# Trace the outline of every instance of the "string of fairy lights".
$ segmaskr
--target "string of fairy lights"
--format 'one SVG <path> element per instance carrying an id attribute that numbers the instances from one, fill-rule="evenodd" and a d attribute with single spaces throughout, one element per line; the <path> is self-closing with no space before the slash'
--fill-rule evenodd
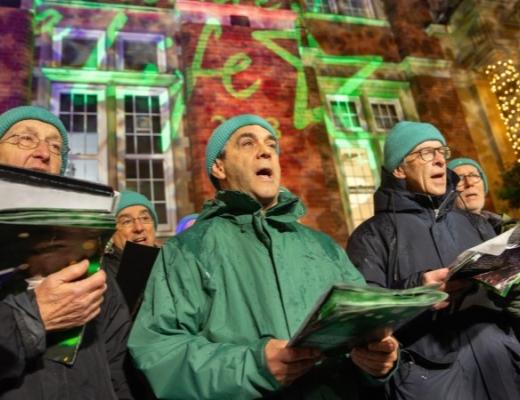
<path id="1" fill-rule="evenodd" d="M 500 115 L 506 127 L 508 138 L 517 157 L 517 161 L 520 162 L 520 75 L 512 59 L 498 61 L 486 67 L 485 73 L 489 80 L 492 92 L 495 93 L 498 100 L 498 107 L 500 111 Z"/>

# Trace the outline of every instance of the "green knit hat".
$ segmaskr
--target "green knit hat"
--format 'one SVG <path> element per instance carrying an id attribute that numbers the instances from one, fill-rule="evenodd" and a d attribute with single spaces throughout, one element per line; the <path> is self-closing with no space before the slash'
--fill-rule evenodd
<path id="1" fill-rule="evenodd" d="M 65 127 L 59 118 L 46 109 L 38 106 L 21 106 L 9 110 L 0 115 L 0 138 L 15 124 L 18 122 L 31 119 L 41 121 L 49 124 L 55 127 L 59 132 L 62 138 L 64 149 L 68 149 L 68 135 Z M 61 156 L 62 160 L 60 174 L 63 175 L 66 169 L 68 160 L 68 152 L 64 151 Z"/>
<path id="2" fill-rule="evenodd" d="M 151 201 L 145 196 L 139 193 L 132 191 L 121 191 L 118 203 L 116 210 L 116 216 L 124 209 L 131 206 L 140 205 L 145 207 L 149 211 L 152 216 L 154 220 L 154 225 L 157 229 L 158 221 L 158 217 Z"/>
<path id="3" fill-rule="evenodd" d="M 218 188 L 218 180 L 212 176 L 211 172 L 213 164 L 225 146 L 232 134 L 241 127 L 251 125 L 258 125 L 264 128 L 271 133 L 273 137 L 276 137 L 275 129 L 264 119 L 256 115 L 250 114 L 243 114 L 231 118 L 225 121 L 214 130 L 208 141 L 206 148 L 206 169 L 208 176 L 215 187 Z"/>
<path id="4" fill-rule="evenodd" d="M 392 128 L 387 135 L 384 147 L 384 168 L 389 172 L 394 171 L 408 154 L 418 145 L 426 141 L 433 140 L 437 140 L 446 146 L 446 141 L 444 137 L 436 127 L 429 123 L 425 123 L 409 121 L 401 121 Z"/>
<path id="5" fill-rule="evenodd" d="M 467 158 L 458 158 L 451 160 L 447 165 L 449 169 L 453 170 L 457 167 L 463 165 L 469 165 L 474 167 L 478 170 L 483 182 L 485 193 L 488 193 L 488 180 L 486 175 L 479 163 L 471 159 Z"/>

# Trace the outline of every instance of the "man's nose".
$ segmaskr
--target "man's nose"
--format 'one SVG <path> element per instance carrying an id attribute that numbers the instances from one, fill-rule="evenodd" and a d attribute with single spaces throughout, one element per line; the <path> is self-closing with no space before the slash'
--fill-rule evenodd
<path id="1" fill-rule="evenodd" d="M 133 231 L 137 232 L 141 232 L 144 230 L 144 226 L 140 219 L 139 218 L 135 218 L 133 222 Z"/>
<path id="2" fill-rule="evenodd" d="M 273 148 L 263 143 L 259 143 L 259 145 L 258 156 L 261 158 L 271 158 L 272 156 Z"/>
<path id="3" fill-rule="evenodd" d="M 434 152 L 434 163 L 441 165 L 442 165 L 446 164 L 446 160 L 445 156 L 441 151 L 440 149 L 435 149 Z"/>
<path id="4" fill-rule="evenodd" d="M 50 152 L 49 145 L 45 140 L 41 140 L 38 145 L 34 150 L 33 155 L 45 159 L 49 159 L 50 157 Z"/>

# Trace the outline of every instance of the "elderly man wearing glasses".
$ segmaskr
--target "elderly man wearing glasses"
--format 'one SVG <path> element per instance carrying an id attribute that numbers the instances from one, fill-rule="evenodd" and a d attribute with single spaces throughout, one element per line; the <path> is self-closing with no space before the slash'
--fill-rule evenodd
<path id="1" fill-rule="evenodd" d="M 448 281 L 448 267 L 459 253 L 495 235 L 489 223 L 473 224 L 464 211 L 459 210 L 454 206 L 458 195 L 456 188 L 459 179 L 455 173 L 446 167 L 451 152 L 442 133 L 432 124 L 404 121 L 399 123 L 389 132 L 385 143 L 381 185 L 374 195 L 375 215 L 357 228 L 350 238 L 347 249 L 349 256 L 370 284 L 397 289 L 433 284 L 450 293 L 449 302 L 438 304 L 435 309 L 423 314 L 399 330 L 395 335 L 403 345 L 400 367 L 386 387 L 391 399 L 479 399 L 520 398 L 520 382 L 519 369 L 520 345 L 512 331 L 510 323 L 500 310 L 493 310 L 475 306 L 460 310 L 460 300 L 466 293 L 467 282 Z"/>
<path id="2" fill-rule="evenodd" d="M 132 191 L 122 191 L 120 196 L 116 211 L 116 230 L 105 250 L 102 263 L 104 268 L 115 277 L 118 273 L 122 254 L 127 241 L 146 246 L 156 247 L 156 230 L 158 222 L 158 217 L 154 207 L 150 200 L 145 196 L 139 193 Z"/>
<path id="3" fill-rule="evenodd" d="M 76 264 L 70 265 L 44 277 L 34 289 L 25 289 L 25 284 L 20 281 L 19 290 L 4 290 L 0 285 L 0 398 L 6 400 L 31 399 L 132 399 L 123 370 L 123 362 L 126 350 L 126 339 L 131 322 L 128 311 L 114 281 L 108 278 L 103 270 L 85 278 L 89 260 L 78 260 Z M 56 175 L 64 173 L 67 165 L 68 151 L 68 137 L 66 129 L 60 119 L 44 108 L 32 106 L 22 106 L 10 110 L 0 115 L 0 163 Z M 81 345 L 73 365 L 64 364 L 45 353 L 48 346 L 60 331 L 86 325 Z"/>
<path id="4" fill-rule="evenodd" d="M 485 202 L 485 197 L 488 192 L 488 180 L 484 171 L 478 162 L 468 158 L 458 158 L 448 162 L 448 168 L 454 171 L 460 179 L 457 186 L 457 190 L 459 195 L 456 201 L 456 206 L 461 209 L 481 216 L 492 225 L 497 234 L 501 233 L 513 227 L 518 222 L 506 214 L 499 215 L 488 210 L 484 210 Z"/>

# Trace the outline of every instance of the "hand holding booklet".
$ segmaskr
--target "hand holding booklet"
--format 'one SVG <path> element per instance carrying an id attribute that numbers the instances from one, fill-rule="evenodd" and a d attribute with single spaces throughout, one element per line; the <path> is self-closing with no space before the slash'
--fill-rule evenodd
<path id="1" fill-rule="evenodd" d="M 425 286 L 402 290 L 394 290 L 367 286 L 363 287 L 346 285 L 335 285 L 328 290 L 317 302 L 313 309 L 289 342 L 289 347 L 311 347 L 318 348 L 328 354 L 337 354 L 346 353 L 355 347 L 379 340 L 388 335 L 402 325 L 437 303 L 446 299 L 449 295 L 430 286 Z"/>
<path id="2" fill-rule="evenodd" d="M 109 187 L 94 183 L 4 165 L 0 165 L 0 262 L 0 298 L 34 288 L 48 275 L 84 259 L 90 259 L 90 266 L 87 275 L 95 273 L 99 268 L 98 259 L 107 241 L 115 229 L 114 211 L 117 199 L 116 193 Z M 73 364 L 83 336 L 84 327 L 81 326 L 67 330 L 47 333 L 45 358 L 67 364 Z"/>
<path id="3" fill-rule="evenodd" d="M 513 285 L 520 283 L 520 224 L 517 224 L 515 227 L 491 239 L 465 251 L 459 255 L 450 268 L 450 278 L 455 279 L 470 278 L 482 284 L 487 288 L 497 293 L 502 297 L 506 297 Z"/>

